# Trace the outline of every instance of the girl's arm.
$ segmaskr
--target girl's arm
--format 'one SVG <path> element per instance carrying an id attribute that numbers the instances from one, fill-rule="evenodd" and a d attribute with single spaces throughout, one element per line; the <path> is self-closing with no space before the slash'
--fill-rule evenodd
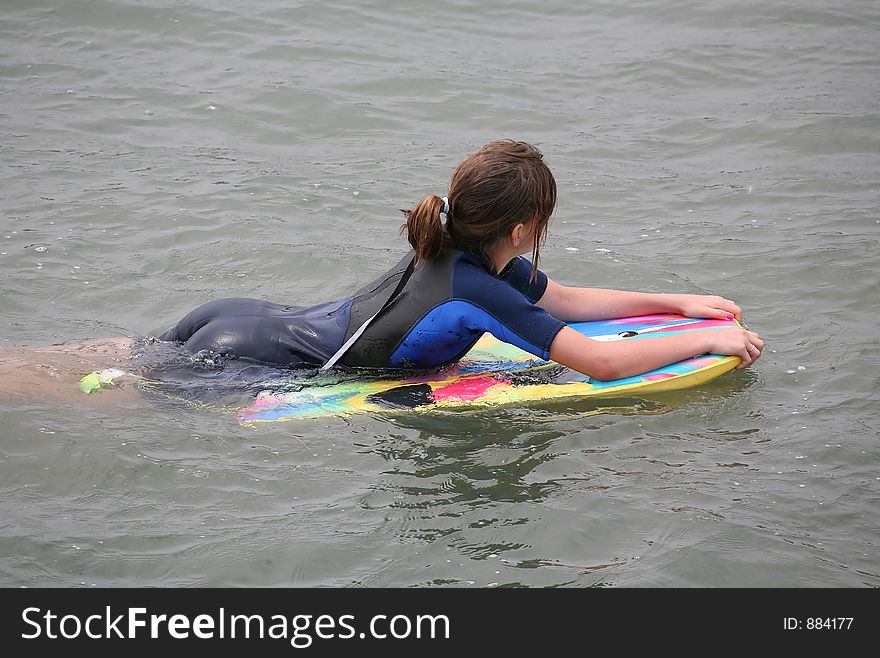
<path id="1" fill-rule="evenodd" d="M 741 308 L 731 301 L 717 296 L 682 294 L 657 294 L 593 288 L 580 288 L 564 286 L 548 279 L 548 285 L 538 304 L 552 315 L 566 322 L 582 322 L 659 313 L 677 313 L 691 317 L 741 320 Z"/>
<path id="2" fill-rule="evenodd" d="M 692 357 L 709 352 L 718 354 L 739 356 L 742 361 L 738 368 L 746 367 L 760 356 L 764 344 L 758 334 L 739 327 L 691 332 L 673 335 L 606 342 L 593 340 L 568 327 L 563 327 L 557 334 L 550 347 L 550 356 L 552 360 L 602 381 L 608 381 L 632 376 Z"/>

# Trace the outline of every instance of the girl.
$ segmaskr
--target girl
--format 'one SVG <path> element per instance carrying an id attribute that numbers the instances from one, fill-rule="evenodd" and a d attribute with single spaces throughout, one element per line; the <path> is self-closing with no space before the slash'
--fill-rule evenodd
<path id="1" fill-rule="evenodd" d="M 635 375 L 706 352 L 740 357 L 744 368 L 760 357 L 764 345 L 757 333 L 738 327 L 629 341 L 596 342 L 567 327 L 565 323 L 669 312 L 693 317 L 741 319 L 741 308 L 722 297 L 684 294 L 654 294 L 562 286 L 538 270 L 540 251 L 556 201 L 556 184 L 538 149 L 520 141 L 494 140 L 457 165 L 446 197 L 427 196 L 405 214 L 404 229 L 413 251 L 382 276 L 349 297 L 303 309 L 250 299 L 223 299 L 199 306 L 159 338 L 182 343 L 190 352 L 216 353 L 274 365 L 308 367 L 337 363 L 353 367 L 400 368 L 434 368 L 460 359 L 486 331 L 543 359 L 548 358 L 602 381 Z M 531 252 L 531 263 L 521 255 Z"/>

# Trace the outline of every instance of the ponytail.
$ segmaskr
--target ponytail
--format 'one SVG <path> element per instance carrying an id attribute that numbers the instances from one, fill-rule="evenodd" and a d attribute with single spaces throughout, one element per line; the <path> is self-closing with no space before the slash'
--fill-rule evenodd
<path id="1" fill-rule="evenodd" d="M 402 210 L 406 218 L 406 222 L 400 230 L 407 233 L 407 238 L 415 253 L 415 262 L 428 261 L 434 261 L 442 255 L 448 243 L 448 237 L 441 221 L 440 215 L 444 208 L 444 200 L 435 195 L 430 195 L 422 199 L 412 210 Z"/>

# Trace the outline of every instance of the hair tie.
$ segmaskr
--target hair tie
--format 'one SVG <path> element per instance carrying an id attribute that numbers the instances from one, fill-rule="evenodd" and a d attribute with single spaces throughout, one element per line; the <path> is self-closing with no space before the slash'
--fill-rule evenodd
<path id="1" fill-rule="evenodd" d="M 441 214 L 445 214 L 447 215 L 449 214 L 451 209 L 449 203 L 448 197 L 442 197 L 441 201 L 442 200 L 444 204 L 442 209 L 441 210 Z"/>

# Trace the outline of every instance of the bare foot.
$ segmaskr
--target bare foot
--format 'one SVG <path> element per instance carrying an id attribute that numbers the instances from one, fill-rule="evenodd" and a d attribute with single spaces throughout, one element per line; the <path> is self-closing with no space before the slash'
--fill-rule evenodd
<path id="1" fill-rule="evenodd" d="M 132 340 L 128 338 L 99 339 L 80 344 L 65 344 L 42 347 L 16 347 L 0 349 L 0 397 L 35 400 L 63 400 L 80 401 L 91 406 L 104 406 L 112 400 L 118 402 L 138 399 L 139 393 L 130 383 L 135 381 L 134 377 L 118 377 L 118 385 L 101 390 L 99 394 L 86 395 L 80 390 L 79 382 L 82 377 L 96 370 L 115 368 L 124 371 L 131 367 Z"/>

